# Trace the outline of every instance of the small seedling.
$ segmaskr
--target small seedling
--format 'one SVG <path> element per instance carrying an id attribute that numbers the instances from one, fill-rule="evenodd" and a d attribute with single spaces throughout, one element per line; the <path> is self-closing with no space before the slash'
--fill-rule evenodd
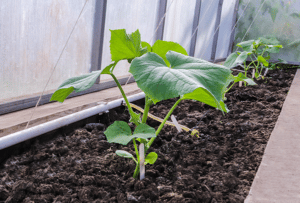
<path id="1" fill-rule="evenodd" d="M 253 68 L 254 72 L 251 77 L 257 79 L 261 78 L 264 79 L 264 76 L 262 74 L 262 70 L 265 69 L 267 70 L 275 67 L 277 63 L 270 65 L 269 61 L 271 53 L 279 53 L 280 49 L 283 48 L 282 45 L 280 45 L 278 40 L 274 38 L 266 39 L 268 38 L 260 38 L 257 40 L 250 40 L 242 42 L 237 44 L 238 47 L 243 49 L 242 53 L 238 51 L 234 52 L 228 56 L 224 64 L 227 68 L 232 68 L 238 65 L 242 66 L 244 70 L 244 75 L 247 79 L 247 73 L 250 68 Z M 249 57 L 251 61 L 247 66 L 246 61 Z M 279 59 L 279 63 L 283 63 L 284 61 Z M 249 82 L 248 85 L 252 85 Z M 247 83 L 245 80 L 245 85 Z"/>
<path id="2" fill-rule="evenodd" d="M 131 117 L 130 122 L 134 123 L 136 127 L 133 132 L 127 123 L 123 121 L 116 121 L 106 129 L 105 133 L 108 142 L 126 145 L 132 141 L 135 149 L 136 157 L 124 150 L 117 150 L 116 154 L 122 157 L 132 159 L 136 164 L 136 168 L 132 177 L 136 178 L 142 168 L 141 178 L 144 178 L 144 165 L 150 164 L 154 164 L 158 157 L 155 152 L 146 153 L 149 149 L 176 107 L 183 100 L 194 100 L 202 102 L 225 112 L 229 111 L 223 101 L 228 82 L 231 78 L 231 70 L 224 66 L 215 64 L 196 58 L 187 56 L 186 50 L 177 43 L 158 40 L 152 46 L 146 42 L 142 42 L 140 38 L 140 34 L 138 30 L 128 35 L 124 29 L 120 30 L 111 30 L 110 48 L 112 63 L 100 71 L 95 71 L 85 75 L 68 79 L 55 91 L 50 100 L 62 102 L 74 91 L 79 92 L 90 88 L 101 74 L 106 74 L 111 75 L 121 92 Z M 129 72 L 132 74 L 138 86 L 145 94 L 145 104 L 143 116 L 134 112 L 131 107 L 124 91 L 119 82 L 113 73 L 115 66 L 122 60 L 126 60 L 131 64 Z M 150 106 L 160 101 L 179 97 L 160 125 L 157 130 L 147 125 L 146 123 Z M 136 141 L 140 142 L 140 150 L 138 150 Z"/>

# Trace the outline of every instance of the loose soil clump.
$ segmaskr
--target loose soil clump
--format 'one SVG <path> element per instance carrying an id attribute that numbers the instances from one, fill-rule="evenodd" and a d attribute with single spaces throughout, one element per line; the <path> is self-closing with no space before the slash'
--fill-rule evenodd
<path id="1" fill-rule="evenodd" d="M 234 86 L 230 92 L 226 94 L 227 99 L 226 103 L 231 112 L 224 115 L 220 111 L 198 102 L 186 101 L 181 102 L 174 112 L 179 123 L 198 130 L 200 138 L 192 137 L 188 132 L 178 133 L 174 127 L 165 126 L 150 149 L 158 154 L 158 159 L 155 165 L 146 165 L 146 178 L 142 181 L 131 178 L 135 168 L 135 164 L 132 160 L 119 157 L 114 153 L 118 148 L 134 153 L 132 143 L 127 146 L 108 143 L 103 132 L 107 126 L 116 120 L 129 121 L 129 115 L 123 106 L 101 116 L 100 123 L 88 124 L 82 128 L 76 129 L 73 133 L 66 135 L 59 135 L 54 139 L 45 143 L 35 143 L 25 153 L 8 158 L 1 166 L 0 173 L 0 202 L 12 203 L 21 202 L 25 203 L 54 202 L 171 202 L 201 202 L 206 203 L 227 202 L 236 203 L 243 202 L 247 195 L 263 155 L 265 147 L 276 122 L 295 73 L 296 69 L 269 71 L 267 80 L 257 80 L 258 86 L 238 87 Z M 163 118 L 174 103 L 176 99 L 171 99 L 159 103 L 151 108 L 150 113 Z M 156 128 L 160 123 L 154 120 L 148 119 L 148 124 Z"/>

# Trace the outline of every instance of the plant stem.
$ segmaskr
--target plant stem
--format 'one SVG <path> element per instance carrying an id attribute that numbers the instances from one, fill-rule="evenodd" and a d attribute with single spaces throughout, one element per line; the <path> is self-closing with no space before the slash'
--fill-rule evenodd
<path id="1" fill-rule="evenodd" d="M 120 91 L 126 103 L 128 109 L 131 116 L 133 117 L 134 113 L 134 112 L 131 107 L 128 100 L 126 95 L 118 80 L 114 75 L 114 74 L 111 73 L 111 77 L 112 76 Z M 137 127 L 139 124 L 140 123 L 134 122 L 134 123 Z"/>
<path id="2" fill-rule="evenodd" d="M 131 139 L 133 140 L 134 148 L 135 148 L 136 156 L 139 163 L 139 153 L 136 142 L 135 138 Z"/>
<path id="3" fill-rule="evenodd" d="M 136 166 L 133 176 L 134 179 L 137 179 L 140 169 L 139 164 L 139 162 Z"/>
<path id="4" fill-rule="evenodd" d="M 152 100 L 147 97 L 149 96 L 145 96 L 145 105 L 142 121 L 142 123 L 146 123 L 148 115 L 149 110 L 152 103 Z"/>
<path id="5" fill-rule="evenodd" d="M 226 93 L 231 89 L 236 82 L 232 82 L 234 83 L 224 92 Z"/>
<path id="6" fill-rule="evenodd" d="M 176 107 L 179 103 L 179 102 L 183 100 L 183 99 L 180 98 L 180 99 L 176 101 L 176 102 L 172 107 L 169 112 L 165 117 L 163 121 L 160 125 L 158 129 L 157 128 L 155 135 L 156 133 L 156 136 L 159 134 L 163 127 L 166 122 L 173 112 Z M 156 137 L 154 137 L 147 143 L 147 145 L 146 150 L 150 148 L 150 147 L 154 141 Z"/>

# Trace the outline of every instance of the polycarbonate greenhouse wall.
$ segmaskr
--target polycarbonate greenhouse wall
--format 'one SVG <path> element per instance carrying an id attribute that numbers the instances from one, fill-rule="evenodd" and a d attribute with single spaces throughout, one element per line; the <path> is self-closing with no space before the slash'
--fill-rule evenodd
<path id="1" fill-rule="evenodd" d="M 103 68 L 110 63 L 110 52 L 109 47 L 110 29 L 126 29 L 129 34 L 139 28 L 143 42 L 147 41 L 153 44 L 157 39 L 170 40 L 180 43 L 191 55 L 211 61 L 223 60 L 230 52 L 233 41 L 233 27 L 235 20 L 234 9 L 238 2 L 234 0 L 181 0 L 82 0 L 30 0 L 1 0 L 0 5 L 1 10 L 0 15 L 0 54 L 1 64 L 0 85 L 1 89 L 0 104 L 0 115 L 6 113 L 17 110 L 22 107 L 27 108 L 35 105 L 45 87 L 45 92 L 40 104 L 48 103 L 51 94 L 65 79 Z M 125 62 L 118 64 L 114 72 L 123 84 L 127 81 L 129 64 Z M 111 78 L 107 76 L 101 76 L 99 84 L 95 84 L 91 90 L 79 94 L 82 94 L 107 88 L 112 86 Z M 53 70 L 57 62 L 57 67 Z"/>
<path id="2" fill-rule="evenodd" d="M 283 46 L 283 48 L 279 54 L 272 55 L 271 59 L 276 61 L 280 58 L 295 64 L 300 64 L 300 0 L 240 0 L 239 5 L 238 18 L 240 18 L 236 31 L 235 42 L 236 43 L 250 39 L 256 39 L 259 37 L 276 37 Z"/>

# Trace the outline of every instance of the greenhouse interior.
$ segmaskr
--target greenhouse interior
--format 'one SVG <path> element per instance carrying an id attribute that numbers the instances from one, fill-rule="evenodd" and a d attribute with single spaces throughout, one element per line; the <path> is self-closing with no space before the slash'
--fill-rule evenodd
<path id="1" fill-rule="evenodd" d="M 42 0 L 0 0 L 0 88 L 0 203 L 38 203 L 42 202 L 69 203 L 140 202 L 219 203 L 300 203 L 300 102 L 300 72 L 300 0 L 292 0 Z"/>

